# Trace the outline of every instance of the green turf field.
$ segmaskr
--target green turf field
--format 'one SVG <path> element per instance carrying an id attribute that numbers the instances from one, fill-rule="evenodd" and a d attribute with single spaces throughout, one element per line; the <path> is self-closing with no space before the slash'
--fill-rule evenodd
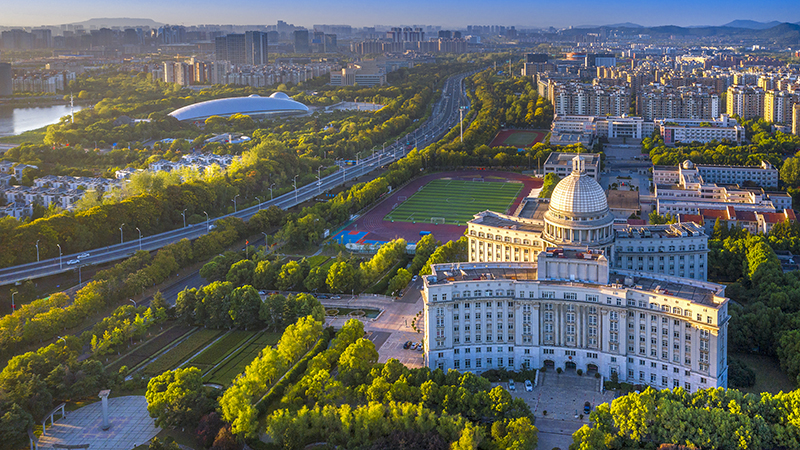
<path id="1" fill-rule="evenodd" d="M 505 213 L 520 191 L 523 185 L 519 183 L 495 182 L 478 182 L 459 180 L 440 179 L 432 181 L 400 204 L 389 214 L 383 220 L 403 222 L 431 223 L 431 218 L 444 218 L 446 224 L 455 224 L 462 225 L 473 218 L 474 214 L 488 209 L 496 212 Z"/>
<path id="2" fill-rule="evenodd" d="M 546 133 L 539 131 L 516 131 L 515 133 L 510 135 L 504 140 L 503 145 L 508 146 L 521 147 L 519 148 L 529 147 L 536 142 L 542 142 L 546 134 Z"/>

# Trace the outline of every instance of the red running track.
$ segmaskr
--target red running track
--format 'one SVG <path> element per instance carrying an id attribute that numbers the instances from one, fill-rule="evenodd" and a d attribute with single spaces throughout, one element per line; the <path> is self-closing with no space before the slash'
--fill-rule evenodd
<path id="1" fill-rule="evenodd" d="M 443 178 L 470 180 L 477 178 L 495 177 L 523 182 L 523 187 L 510 208 L 510 213 L 514 212 L 531 190 L 542 186 L 542 180 L 517 173 L 487 170 L 457 171 L 437 173 L 423 176 L 411 182 L 398 191 L 394 191 L 374 208 L 344 229 L 344 233 L 353 231 L 369 233 L 364 237 L 364 241 L 390 241 L 397 238 L 402 238 L 410 243 L 419 241 L 421 231 L 429 231 L 441 242 L 459 239 L 466 231 L 467 226 L 445 225 L 436 225 L 429 223 L 415 223 L 383 221 L 383 218 L 392 211 L 392 207 L 400 196 L 410 197 L 422 187 L 431 181 Z"/>

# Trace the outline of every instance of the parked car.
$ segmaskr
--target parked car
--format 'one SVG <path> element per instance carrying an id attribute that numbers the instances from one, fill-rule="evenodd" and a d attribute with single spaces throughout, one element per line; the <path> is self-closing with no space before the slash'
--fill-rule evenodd
<path id="1" fill-rule="evenodd" d="M 420 351 L 424 350 L 423 349 L 423 345 L 424 344 L 420 343 L 419 342 L 417 350 Z"/>
<path id="2" fill-rule="evenodd" d="M 329 297 L 334 300 L 338 300 L 341 299 L 341 296 L 337 295 L 332 295 L 334 296 Z"/>
<path id="3" fill-rule="evenodd" d="M 78 259 L 68 260 L 67 264 L 70 265 L 78 264 L 81 261 Z"/>
<path id="4" fill-rule="evenodd" d="M 586 415 L 590 414 L 591 410 L 591 406 L 590 402 L 586 401 L 584 405 L 584 414 Z"/>
<path id="5" fill-rule="evenodd" d="M 91 257 L 89 253 L 83 253 L 78 256 L 78 259 L 85 258 Z"/>
<path id="6" fill-rule="evenodd" d="M 515 383 L 513 379 L 510 379 L 508 383 L 508 387 L 510 391 L 515 391 Z"/>
<path id="7" fill-rule="evenodd" d="M 525 387 L 526 391 L 531 392 L 533 388 L 533 386 L 530 380 L 525 380 Z"/>
<path id="8" fill-rule="evenodd" d="M 329 297 L 328 295 L 324 294 L 319 294 L 315 297 L 318 299 L 328 299 Z"/>
<path id="9" fill-rule="evenodd" d="M 419 276 L 415 275 L 412 278 L 412 282 L 413 282 L 417 281 L 418 277 Z"/>
<path id="10" fill-rule="evenodd" d="M 403 348 L 405 349 L 409 349 L 411 347 L 412 343 L 411 341 L 408 341 L 404 343 Z"/>
<path id="11" fill-rule="evenodd" d="M 411 350 L 417 350 L 418 344 L 419 343 L 414 342 L 413 344 L 412 342 Z"/>
<path id="12" fill-rule="evenodd" d="M 263 296 L 267 295 L 267 292 L 263 290 L 259 290 L 261 291 L 258 291 L 259 295 Z"/>

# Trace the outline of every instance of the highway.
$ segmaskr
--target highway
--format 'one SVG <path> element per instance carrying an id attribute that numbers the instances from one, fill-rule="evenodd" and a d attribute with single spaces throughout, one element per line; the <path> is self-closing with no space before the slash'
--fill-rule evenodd
<path id="1" fill-rule="evenodd" d="M 260 210 L 275 205 L 285 210 L 312 199 L 320 194 L 404 157 L 413 148 L 422 148 L 438 140 L 459 123 L 459 107 L 469 107 L 469 101 L 464 91 L 463 80 L 477 70 L 452 76 L 445 81 L 440 99 L 435 104 L 429 119 L 413 132 L 362 159 L 357 159 L 357 164 L 350 166 L 342 165 L 340 170 L 315 182 L 301 186 L 278 197 L 255 206 L 241 209 L 234 213 L 214 218 L 207 217 L 207 222 L 191 225 L 151 236 L 142 236 L 135 229 L 123 228 L 122 233 L 126 241 L 114 245 L 26 264 L 0 269 L 0 286 L 52 275 L 76 269 L 80 266 L 105 263 L 122 259 L 140 250 L 152 251 L 183 239 L 195 239 L 213 230 L 215 221 L 229 217 L 236 217 L 247 220 Z"/>

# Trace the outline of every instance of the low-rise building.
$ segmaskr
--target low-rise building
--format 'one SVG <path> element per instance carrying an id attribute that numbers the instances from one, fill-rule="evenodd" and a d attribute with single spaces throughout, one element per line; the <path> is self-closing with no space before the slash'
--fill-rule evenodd
<path id="1" fill-rule="evenodd" d="M 548 156 L 543 166 L 543 171 L 544 175 L 552 173 L 562 178 L 566 177 L 573 171 L 573 160 L 579 153 L 574 153 L 552 152 Z M 597 180 L 600 167 L 600 158 L 599 154 L 587 154 L 580 154 L 583 157 L 586 175 Z"/>
<path id="2" fill-rule="evenodd" d="M 677 119 L 673 118 L 656 120 L 657 127 L 666 145 L 673 145 L 677 143 L 683 143 L 698 142 L 705 143 L 715 141 L 727 140 L 735 143 L 741 145 L 745 138 L 745 129 L 735 120 L 726 115 L 722 115 L 719 119 L 709 120 L 704 119 L 700 120 L 696 119 Z"/>
<path id="3" fill-rule="evenodd" d="M 695 164 L 688 160 L 677 166 L 653 166 L 653 180 L 655 185 L 685 184 L 684 177 L 692 177 L 699 175 L 704 183 L 732 184 L 744 185 L 749 183 L 768 188 L 778 188 L 779 172 L 770 162 L 762 161 L 760 166 L 711 165 Z"/>

